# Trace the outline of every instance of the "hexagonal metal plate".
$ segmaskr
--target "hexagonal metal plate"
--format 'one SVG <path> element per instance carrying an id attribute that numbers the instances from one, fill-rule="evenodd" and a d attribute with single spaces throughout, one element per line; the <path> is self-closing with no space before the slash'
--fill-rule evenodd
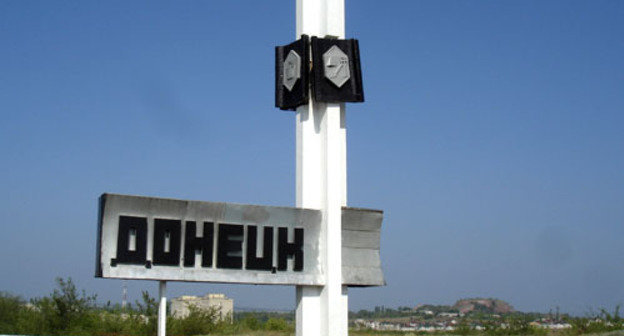
<path id="1" fill-rule="evenodd" d="M 335 85 L 339 88 L 345 84 L 350 78 L 349 61 L 348 56 L 340 49 L 335 45 L 328 50 L 323 54 L 324 73 L 325 77 L 331 81 Z"/>
<path id="2" fill-rule="evenodd" d="M 291 92 L 295 84 L 300 77 L 301 67 L 301 57 L 292 49 L 287 56 L 284 62 L 283 73 L 283 85 Z"/>

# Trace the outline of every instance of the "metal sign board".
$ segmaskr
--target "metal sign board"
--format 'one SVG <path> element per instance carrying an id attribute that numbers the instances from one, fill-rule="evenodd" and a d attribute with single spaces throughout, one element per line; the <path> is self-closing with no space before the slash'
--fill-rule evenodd
<path id="1" fill-rule="evenodd" d="M 293 285 L 324 285 L 326 280 L 320 250 L 321 211 L 308 209 L 194 201 L 110 194 L 103 194 L 100 198 L 100 208 L 96 265 L 96 277 L 130 279 Z M 356 287 L 385 285 L 380 258 L 380 234 L 383 212 L 375 210 L 343 207 L 342 212 L 342 285 Z"/>
<path id="2" fill-rule="evenodd" d="M 109 194 L 103 194 L 100 199 L 96 277 L 108 278 L 216 282 L 262 284 L 321 285 L 326 281 L 321 266 L 319 248 L 320 236 L 321 212 L 317 210 L 193 201 Z"/>

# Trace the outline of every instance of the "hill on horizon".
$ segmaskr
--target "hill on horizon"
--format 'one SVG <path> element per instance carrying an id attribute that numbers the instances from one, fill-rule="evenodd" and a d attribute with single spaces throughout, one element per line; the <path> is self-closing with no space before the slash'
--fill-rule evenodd
<path id="1" fill-rule="evenodd" d="M 454 304 L 453 308 L 464 314 L 475 311 L 480 312 L 495 314 L 503 314 L 515 312 L 515 309 L 508 303 L 502 300 L 497 299 L 473 298 L 469 298 L 467 299 L 460 299 Z"/>

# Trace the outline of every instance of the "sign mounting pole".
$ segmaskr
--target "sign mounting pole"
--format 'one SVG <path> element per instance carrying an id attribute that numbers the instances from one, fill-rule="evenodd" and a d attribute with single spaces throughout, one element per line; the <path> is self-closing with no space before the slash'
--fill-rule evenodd
<path id="1" fill-rule="evenodd" d="M 161 280 L 159 283 L 159 300 L 158 317 L 157 336 L 166 336 L 166 309 L 167 305 L 166 300 L 166 281 Z"/>
<path id="2" fill-rule="evenodd" d="M 322 209 L 323 217 L 321 228 L 321 257 L 326 274 L 326 286 L 296 286 L 296 336 L 327 336 L 331 335 L 346 336 L 348 332 L 348 310 L 347 287 L 342 285 L 341 207 L 346 206 L 346 146 L 345 103 L 319 103 L 310 98 L 309 104 L 297 107 L 296 118 L 296 207 Z M 296 39 L 305 34 L 310 36 L 344 38 L 345 33 L 344 10 L 344 0 L 296 0 Z"/>

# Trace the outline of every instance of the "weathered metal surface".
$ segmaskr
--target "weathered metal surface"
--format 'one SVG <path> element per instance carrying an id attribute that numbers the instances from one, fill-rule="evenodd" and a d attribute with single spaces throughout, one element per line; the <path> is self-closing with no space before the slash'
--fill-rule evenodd
<path id="1" fill-rule="evenodd" d="M 324 76 L 328 79 L 335 85 L 339 88 L 343 86 L 350 78 L 349 59 L 347 55 L 338 47 L 335 45 L 328 50 L 323 54 Z"/>
<path id="2" fill-rule="evenodd" d="M 301 58 L 294 50 L 290 50 L 290 51 L 285 60 L 284 63 L 283 85 L 291 92 L 295 84 L 300 77 L 301 69 Z"/>
<path id="3" fill-rule="evenodd" d="M 342 207 L 342 284 L 354 287 L 371 286 L 381 286 L 385 285 L 383 273 L 381 269 L 380 248 L 380 234 L 383 217 L 383 211 L 374 210 Z"/>
<path id="4" fill-rule="evenodd" d="M 107 278 L 236 283 L 297 285 L 323 285 L 326 280 L 320 257 L 320 236 L 321 211 L 308 209 L 180 200 L 110 194 L 103 194 L 100 200 L 100 211 L 96 268 L 96 276 Z M 385 285 L 380 260 L 380 232 L 383 215 L 382 211 L 344 207 L 342 211 L 342 283 L 349 286 L 376 286 Z M 129 264 L 117 261 L 120 227 L 120 217 L 146 218 L 147 227 L 144 241 L 146 262 L 142 264 Z M 203 268 L 200 256 L 196 256 L 193 265 L 186 267 L 184 262 L 187 224 L 190 220 L 198 224 L 209 222 L 214 224 L 213 249 L 211 266 Z M 178 235 L 172 234 L 166 239 L 180 239 L 176 265 L 154 264 L 154 245 L 158 243 L 155 237 L 155 220 L 179 220 L 182 229 Z M 242 266 L 238 269 L 220 268 L 217 263 L 219 244 L 219 224 L 244 225 L 243 235 L 239 238 L 234 237 L 243 248 L 233 256 L 242 258 Z M 288 242 L 294 242 L 294 229 L 304 229 L 303 248 L 303 268 L 299 271 L 295 270 L 293 257 L 288 259 L 288 265 L 284 271 L 278 268 L 278 228 L 288 228 Z M 248 249 L 250 227 L 257 227 L 256 256 L 263 256 L 263 228 L 273 228 L 272 265 L 271 270 L 249 270 Z M 135 237 L 129 245 L 138 250 L 141 240 Z M 196 234 L 203 237 L 208 232 L 203 232 L 202 225 L 196 225 Z M 175 246 L 172 241 L 166 246 Z"/>
<path id="5" fill-rule="evenodd" d="M 370 249 L 379 250 L 380 244 L 380 236 L 379 232 L 361 231 L 346 231 L 343 226 L 342 246 L 343 248 L 364 249 Z"/>
<path id="6" fill-rule="evenodd" d="M 189 281 L 264 284 L 323 285 L 326 280 L 321 266 L 319 248 L 319 239 L 321 212 L 317 210 L 291 208 L 179 200 L 109 194 L 105 194 L 101 196 L 96 276 L 107 278 Z M 127 264 L 111 262 L 117 258 L 118 239 L 120 216 L 147 217 L 146 257 L 148 262 L 144 265 Z M 184 267 L 185 232 L 187 221 L 193 221 L 197 223 L 212 222 L 215 228 L 213 261 L 211 267 L 201 267 L 200 258 L 195 258 L 194 266 Z M 154 256 L 154 219 L 181 220 L 181 233 L 180 262 L 174 266 L 156 265 L 152 263 Z M 245 225 L 241 254 L 242 265 L 241 269 L 226 269 L 217 267 L 218 231 L 219 224 Z M 260 235 L 256 249 L 258 255 L 262 255 L 262 227 L 273 227 L 273 271 L 246 270 L 247 258 L 248 231 L 250 226 L 256 226 Z M 276 270 L 278 254 L 278 228 L 288 228 L 289 242 L 293 241 L 294 229 L 304 229 L 303 246 L 303 267 L 301 271 L 295 271 L 293 258 L 289 258 L 287 270 Z M 197 235 L 203 235 L 202 226 L 197 224 Z M 177 235 L 171 235 L 172 239 Z"/>

